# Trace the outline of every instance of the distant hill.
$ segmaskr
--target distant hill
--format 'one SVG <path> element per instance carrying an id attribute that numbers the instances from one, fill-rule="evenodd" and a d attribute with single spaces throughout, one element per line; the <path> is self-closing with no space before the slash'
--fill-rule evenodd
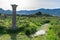
<path id="1" fill-rule="evenodd" d="M 52 15 L 46 14 L 41 13 L 43 12 L 38 12 L 32 15 L 33 16 L 42 16 L 40 17 L 44 16 L 48 17 L 52 17 Z"/>
<path id="2" fill-rule="evenodd" d="M 24 15 L 34 14 L 38 12 L 42 12 L 43 14 L 47 14 L 55 16 L 60 16 L 60 8 L 58 9 L 47 9 L 41 8 L 43 9 L 31 10 L 21 10 L 17 11 L 17 14 Z M 1 8 L 0 9 L 0 13 L 8 14 L 12 14 L 12 11 L 10 10 L 5 10 Z"/>

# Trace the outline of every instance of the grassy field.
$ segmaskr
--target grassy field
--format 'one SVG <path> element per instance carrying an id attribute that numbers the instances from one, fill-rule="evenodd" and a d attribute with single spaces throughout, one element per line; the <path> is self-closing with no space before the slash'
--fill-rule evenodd
<path id="1" fill-rule="evenodd" d="M 16 16 L 16 25 L 17 23 L 16 27 L 17 25 L 17 30 L 13 31 L 10 30 L 10 29 L 12 25 L 12 16 L 5 16 L 7 17 L 3 16 L 2 18 L 0 14 L 0 40 L 60 40 L 60 17 L 55 17 L 57 16 L 52 17 L 54 16 L 50 16 L 44 15 L 45 16 L 41 15 L 43 16 L 39 15 L 36 15 L 32 16 L 34 15 L 30 16 Z M 42 25 L 48 23 L 50 25 L 46 28 L 44 29 L 48 29 L 46 34 L 44 35 L 40 35 L 35 37 L 31 37 L 28 35 L 33 34 L 37 31 L 40 30 Z"/>

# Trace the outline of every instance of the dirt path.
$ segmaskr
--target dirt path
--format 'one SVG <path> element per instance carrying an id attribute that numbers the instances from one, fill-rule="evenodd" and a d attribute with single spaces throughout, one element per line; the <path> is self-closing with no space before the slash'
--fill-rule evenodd
<path id="1" fill-rule="evenodd" d="M 47 23 L 42 25 L 40 30 L 44 30 L 47 31 L 49 24 L 50 23 Z"/>
<path id="2" fill-rule="evenodd" d="M 46 32 L 48 29 L 49 24 L 48 23 L 43 25 L 42 25 L 40 30 L 39 30 L 34 34 L 29 36 L 31 36 L 32 37 L 42 35 L 46 34 Z"/>

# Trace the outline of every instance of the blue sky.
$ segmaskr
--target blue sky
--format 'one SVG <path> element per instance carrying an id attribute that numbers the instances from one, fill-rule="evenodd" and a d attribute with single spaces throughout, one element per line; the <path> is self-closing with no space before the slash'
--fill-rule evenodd
<path id="1" fill-rule="evenodd" d="M 2 8 L 6 10 L 8 9 L 12 10 L 11 4 L 17 4 L 18 5 L 17 10 L 33 10 L 41 8 L 48 8 L 49 9 L 60 8 L 60 0 L 0 0 L 0 8 Z"/>

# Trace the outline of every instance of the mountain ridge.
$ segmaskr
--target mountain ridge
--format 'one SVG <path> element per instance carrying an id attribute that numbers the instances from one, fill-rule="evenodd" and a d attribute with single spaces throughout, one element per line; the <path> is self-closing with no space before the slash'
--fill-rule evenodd
<path id="1" fill-rule="evenodd" d="M 34 14 L 38 12 L 42 12 L 42 13 L 51 15 L 56 16 L 60 16 L 60 8 L 56 9 L 48 9 L 40 8 L 42 9 L 32 10 L 21 10 L 17 11 L 16 10 L 17 14 L 21 15 L 25 15 Z M 5 10 L 1 8 L 0 9 L 0 13 L 8 14 L 12 14 L 12 11 L 10 10 Z"/>

